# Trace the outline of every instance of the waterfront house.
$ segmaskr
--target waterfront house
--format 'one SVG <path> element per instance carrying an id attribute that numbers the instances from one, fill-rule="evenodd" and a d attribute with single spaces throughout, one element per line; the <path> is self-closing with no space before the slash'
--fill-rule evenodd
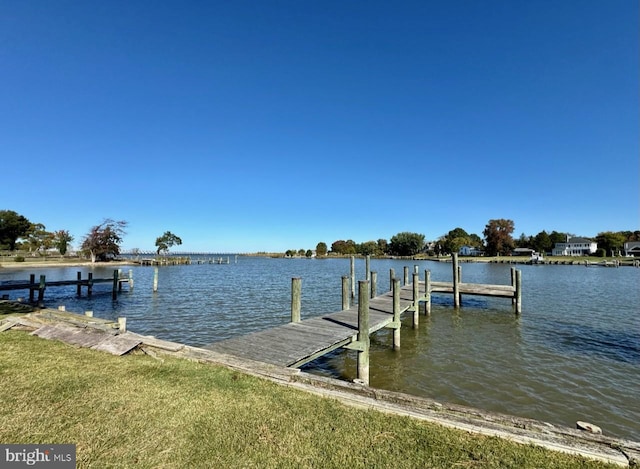
<path id="1" fill-rule="evenodd" d="M 624 244 L 624 248 L 625 256 L 628 257 L 640 257 L 640 241 L 636 241 L 632 242 L 625 242 Z"/>
<path id="2" fill-rule="evenodd" d="M 462 246 L 459 250 L 459 255 L 464 256 L 482 256 L 484 252 L 474 247 L 468 246 L 464 245 L 466 246 Z"/>
<path id="3" fill-rule="evenodd" d="M 556 243 L 552 251 L 552 256 L 587 256 L 595 253 L 597 249 L 597 242 L 584 238 L 576 237 L 570 238 L 568 236 L 566 242 L 560 243 Z"/>

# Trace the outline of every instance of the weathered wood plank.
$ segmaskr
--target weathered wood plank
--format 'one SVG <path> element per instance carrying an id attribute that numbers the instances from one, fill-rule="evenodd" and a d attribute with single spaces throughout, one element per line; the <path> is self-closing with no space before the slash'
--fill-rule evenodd
<path id="1" fill-rule="evenodd" d="M 91 347 L 92 349 L 105 352 L 119 356 L 127 353 L 135 348 L 143 342 L 138 339 L 130 336 L 120 335 L 114 336 L 108 335 L 102 339 L 99 343 Z"/>

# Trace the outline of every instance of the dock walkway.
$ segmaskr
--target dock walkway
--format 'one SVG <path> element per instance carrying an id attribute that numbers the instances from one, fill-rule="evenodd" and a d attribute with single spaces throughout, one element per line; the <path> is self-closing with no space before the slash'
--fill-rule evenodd
<path id="1" fill-rule="evenodd" d="M 347 309 L 321 316 L 287 324 L 210 344 L 204 348 L 218 352 L 281 366 L 299 367 L 315 359 L 336 349 L 357 341 L 358 327 L 358 304 Z M 389 292 L 369 300 L 369 335 L 393 323 L 393 293 Z M 401 288 L 400 297 L 400 313 L 405 312 L 413 306 L 413 285 L 409 284 Z M 424 294 L 424 281 L 421 286 Z"/>
<path id="2" fill-rule="evenodd" d="M 291 322 L 287 324 L 210 344 L 204 348 L 218 352 L 281 366 L 299 367 L 338 348 L 358 348 L 349 346 L 358 342 L 359 318 L 359 305 L 353 305 L 347 309 L 298 322 Z M 400 288 L 399 299 L 399 315 L 409 311 L 414 311 L 414 326 L 417 322 L 419 302 L 425 302 L 425 313 L 430 313 L 430 298 L 433 293 L 454 293 L 454 284 L 450 282 L 418 281 L 416 293 L 412 282 Z M 368 335 L 384 328 L 400 328 L 399 324 L 394 324 L 393 290 L 368 300 Z M 516 293 L 515 285 L 491 285 L 458 283 L 456 287 L 461 295 L 476 295 L 514 298 Z M 425 294 L 425 284 L 430 285 Z"/>

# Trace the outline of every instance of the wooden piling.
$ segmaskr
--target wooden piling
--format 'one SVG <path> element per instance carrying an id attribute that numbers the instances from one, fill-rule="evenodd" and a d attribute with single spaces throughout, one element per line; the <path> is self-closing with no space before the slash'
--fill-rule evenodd
<path id="1" fill-rule="evenodd" d="M 118 270 L 114 270 L 113 276 L 112 293 L 112 299 L 115 300 L 117 299 L 117 295 L 119 287 L 119 274 Z"/>
<path id="2" fill-rule="evenodd" d="M 460 305 L 460 292 L 459 285 L 458 262 L 458 254 L 453 252 L 452 257 L 452 265 L 453 273 L 452 271 L 453 281 L 453 291 L 454 307 L 459 309 Z"/>
<path id="3" fill-rule="evenodd" d="M 87 293 L 88 297 L 91 297 L 92 295 L 93 283 L 93 273 L 89 271 L 88 276 L 87 289 Z"/>
<path id="4" fill-rule="evenodd" d="M 404 280 L 403 278 L 404 282 L 403 285 L 407 285 L 409 282 L 409 270 L 408 266 L 404 266 Z"/>
<path id="5" fill-rule="evenodd" d="M 29 301 L 30 303 L 34 303 L 35 289 L 34 290 L 35 280 L 35 274 L 30 274 L 30 280 L 29 282 L 31 286 L 30 285 L 29 294 Z"/>
<path id="6" fill-rule="evenodd" d="M 122 333 L 126 332 L 126 317 L 119 317 L 118 320 L 118 324 L 119 332 Z"/>
<path id="7" fill-rule="evenodd" d="M 400 349 L 401 340 L 400 321 L 400 292 L 401 288 L 400 284 L 400 280 L 394 278 L 392 281 L 393 303 L 393 320 L 395 324 L 395 328 L 393 331 L 393 349 L 396 350 Z"/>
<path id="8" fill-rule="evenodd" d="M 77 273 L 77 281 L 78 281 L 76 289 L 76 295 L 79 297 L 81 297 L 81 282 L 82 274 L 79 270 Z"/>
<path id="9" fill-rule="evenodd" d="M 129 285 L 129 291 L 132 291 L 134 286 L 133 271 L 132 269 L 129 269 L 129 277 L 128 281 Z"/>
<path id="10" fill-rule="evenodd" d="M 425 299 L 426 297 L 425 306 L 425 315 L 431 315 L 431 274 L 430 270 L 425 270 Z"/>
<path id="11" fill-rule="evenodd" d="M 117 271 L 118 279 L 118 291 L 121 291 L 122 289 L 122 284 L 123 282 L 119 281 L 123 278 L 122 275 L 122 269 L 118 269 Z"/>
<path id="12" fill-rule="evenodd" d="M 87 311 L 85 311 L 85 316 L 88 317 L 93 317 L 93 311 L 89 310 Z"/>
<path id="13" fill-rule="evenodd" d="M 522 312 L 522 274 L 521 270 L 516 270 L 516 283 L 515 287 L 516 305 L 516 313 L 519 314 Z"/>
<path id="14" fill-rule="evenodd" d="M 44 275 L 40 275 L 40 278 L 38 290 L 38 305 L 42 304 L 46 287 L 46 276 Z"/>
<path id="15" fill-rule="evenodd" d="M 291 322 L 301 322 L 301 278 L 292 278 L 291 295 Z"/>
<path id="16" fill-rule="evenodd" d="M 365 272 L 366 272 L 365 276 L 366 280 L 371 280 L 370 263 L 370 255 L 367 255 L 365 258 Z"/>
<path id="17" fill-rule="evenodd" d="M 357 378 L 362 381 L 365 385 L 369 385 L 369 350 L 370 346 L 369 329 L 369 281 L 359 281 L 358 298 L 358 330 L 357 339 L 359 343 L 359 348 L 357 354 Z"/>
<path id="18" fill-rule="evenodd" d="M 389 275 L 389 281 L 390 289 L 393 284 L 393 282 L 395 279 L 395 270 L 392 268 L 390 268 Z"/>
<path id="19" fill-rule="evenodd" d="M 342 276 L 342 310 L 347 310 L 350 308 L 350 304 L 349 281 L 349 277 L 345 275 L 346 276 Z"/>
<path id="20" fill-rule="evenodd" d="M 417 328 L 419 324 L 419 273 L 414 272 L 413 275 L 413 320 L 412 327 Z"/>
<path id="21" fill-rule="evenodd" d="M 355 257 L 351 255 L 350 260 L 350 276 L 351 294 L 351 298 L 355 298 Z"/>
<path id="22" fill-rule="evenodd" d="M 370 279 L 371 283 L 370 294 L 370 298 L 374 298 L 377 294 L 377 271 L 371 271 L 370 274 L 371 278 Z"/>
<path id="23" fill-rule="evenodd" d="M 153 287 L 153 291 L 154 293 L 158 291 L 158 267 L 156 267 L 154 268 Z"/>
<path id="24" fill-rule="evenodd" d="M 512 266 L 510 270 L 511 280 L 511 284 L 515 291 L 516 287 L 516 276 L 517 278 L 516 269 Z M 512 299 L 512 305 L 516 305 L 516 297 L 515 293 Z"/>

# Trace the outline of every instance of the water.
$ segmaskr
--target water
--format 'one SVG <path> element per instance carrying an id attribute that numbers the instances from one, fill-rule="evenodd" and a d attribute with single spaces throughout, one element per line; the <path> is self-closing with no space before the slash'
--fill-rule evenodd
<path id="1" fill-rule="evenodd" d="M 600 425 L 606 434 L 640 441 L 640 269 L 573 266 L 522 266 L 523 314 L 515 316 L 508 299 L 463 296 L 461 310 L 454 310 L 451 295 L 434 296 L 431 317 L 420 316 L 420 327 L 412 330 L 409 317 L 404 319 L 400 351 L 391 351 L 391 332 L 385 329 L 372 336 L 371 363 L 371 386 L 572 426 L 580 419 Z M 168 266 L 159 268 L 159 292 L 152 293 L 153 267 L 132 267 L 136 286 L 132 292 L 124 291 L 115 301 L 111 299 L 110 284 L 95 285 L 93 298 L 75 298 L 75 287 L 49 289 L 44 296 L 48 307 L 65 305 L 69 311 L 93 310 L 96 316 L 111 319 L 126 315 L 129 330 L 197 346 L 289 322 L 291 277 L 302 277 L 302 319 L 341 309 L 341 277 L 349 273 L 349 259 L 276 259 L 239 257 L 237 264 L 213 265 Z M 378 292 L 388 291 L 390 267 L 401 277 L 404 265 L 418 265 L 423 279 L 424 269 L 431 269 L 433 281 L 451 281 L 451 264 L 423 261 L 371 260 L 371 269 L 378 271 Z M 305 367 L 306 371 L 347 379 L 355 378 L 355 352 L 340 350 Z M 0 269 L 0 280 L 27 279 L 30 273 L 45 274 L 49 280 L 74 279 L 77 271 L 92 271 L 95 277 L 112 277 L 113 268 L 95 267 L 21 270 Z M 462 264 L 464 282 L 509 284 L 509 264 Z M 357 278 L 364 278 L 364 260 L 356 260 Z M 28 294 L 12 292 L 11 297 Z"/>

